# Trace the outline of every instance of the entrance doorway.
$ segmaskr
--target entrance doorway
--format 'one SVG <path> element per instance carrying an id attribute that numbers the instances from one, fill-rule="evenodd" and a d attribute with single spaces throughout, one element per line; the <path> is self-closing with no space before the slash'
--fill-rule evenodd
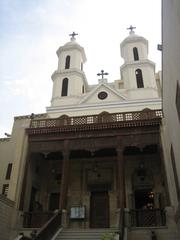
<path id="1" fill-rule="evenodd" d="M 30 204 L 29 209 L 30 212 L 37 210 L 36 207 L 36 199 L 37 189 L 34 187 L 32 187 L 31 192 Z"/>
<path id="2" fill-rule="evenodd" d="M 154 207 L 154 194 L 151 189 L 147 189 L 149 190 L 136 190 L 135 193 L 135 209 L 153 209 Z"/>
<path id="3" fill-rule="evenodd" d="M 52 193 L 50 194 L 49 205 L 49 211 L 53 211 L 57 209 L 59 209 L 60 194 L 58 193 Z"/>
<path id="4" fill-rule="evenodd" d="M 93 228 L 108 228 L 109 226 L 109 198 L 107 190 L 102 192 L 91 192 L 90 205 L 90 227 Z"/>

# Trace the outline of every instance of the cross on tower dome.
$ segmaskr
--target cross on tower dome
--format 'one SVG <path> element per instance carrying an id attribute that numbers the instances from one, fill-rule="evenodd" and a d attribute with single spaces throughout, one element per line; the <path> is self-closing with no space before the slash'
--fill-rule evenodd
<path id="1" fill-rule="evenodd" d="M 78 35 L 78 34 L 74 32 L 71 34 L 68 35 L 71 36 L 71 40 L 75 40 L 75 36 Z"/>
<path id="2" fill-rule="evenodd" d="M 108 75 L 107 71 L 105 74 L 104 70 L 101 70 L 101 73 L 98 73 L 97 76 L 102 76 L 102 79 L 104 79 L 104 75 Z"/>
<path id="3" fill-rule="evenodd" d="M 131 34 L 135 32 L 132 30 L 137 28 L 135 26 L 134 28 L 131 24 L 129 28 L 126 29 L 131 31 L 129 33 Z"/>

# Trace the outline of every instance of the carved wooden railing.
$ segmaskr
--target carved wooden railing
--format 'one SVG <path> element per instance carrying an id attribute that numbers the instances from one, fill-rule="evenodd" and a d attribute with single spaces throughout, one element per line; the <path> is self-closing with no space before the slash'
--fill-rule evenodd
<path id="1" fill-rule="evenodd" d="M 130 212 L 131 222 L 131 226 L 134 227 L 152 227 L 165 226 L 166 224 L 166 218 L 164 209 L 132 209 Z"/>
<path id="2" fill-rule="evenodd" d="M 105 112 L 101 114 L 97 115 L 81 116 L 75 117 L 61 116 L 60 118 L 50 119 L 32 119 L 31 122 L 30 127 L 27 131 L 32 134 L 34 133 L 38 133 L 38 129 L 42 129 L 44 128 L 49 129 L 56 128 L 56 129 L 60 127 L 67 131 L 67 127 L 71 130 L 75 127 L 95 125 L 97 125 L 109 123 L 117 123 L 122 125 L 122 127 L 135 126 L 139 124 L 140 126 L 142 121 L 146 121 L 148 122 L 151 120 L 153 123 L 153 120 L 158 120 L 162 118 L 162 110 L 143 110 L 145 111 L 128 112 L 114 113 L 112 114 Z"/>
<path id="3" fill-rule="evenodd" d="M 122 208 L 120 209 L 119 224 L 119 240 L 123 240 L 124 238 L 124 233 L 125 221 L 124 216 L 125 218 L 124 213 L 124 208 Z"/>

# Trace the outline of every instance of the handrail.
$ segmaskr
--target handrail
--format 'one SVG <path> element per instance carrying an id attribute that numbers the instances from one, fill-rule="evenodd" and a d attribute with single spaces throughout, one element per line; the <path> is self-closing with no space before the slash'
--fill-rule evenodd
<path id="1" fill-rule="evenodd" d="M 32 240 L 32 238 L 25 236 L 23 235 L 25 234 L 21 234 L 17 236 L 14 240 Z"/>
<path id="2" fill-rule="evenodd" d="M 125 223 L 124 218 L 124 208 L 122 208 L 120 209 L 119 224 L 119 240 L 123 240 L 124 238 L 124 227 Z"/>
<path id="3" fill-rule="evenodd" d="M 60 228 L 61 224 L 61 211 L 57 211 L 59 212 L 56 212 L 52 218 L 41 228 L 34 238 L 31 239 L 40 240 L 50 240 L 58 230 Z"/>
<path id="4" fill-rule="evenodd" d="M 36 211 L 34 212 L 24 212 L 23 217 L 24 217 L 23 226 L 23 227 L 28 228 L 41 228 L 48 220 L 54 216 L 54 212 L 52 211 L 45 211 L 47 212 L 40 211 Z"/>

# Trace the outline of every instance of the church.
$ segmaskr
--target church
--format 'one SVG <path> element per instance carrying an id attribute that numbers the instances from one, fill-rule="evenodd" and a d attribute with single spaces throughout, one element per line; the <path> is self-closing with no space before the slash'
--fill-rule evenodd
<path id="1" fill-rule="evenodd" d="M 120 69 L 120 79 L 112 82 L 108 82 L 108 73 L 102 69 L 98 74 L 98 83 L 92 86 L 88 82 L 83 67 L 86 61 L 85 49 L 76 40 L 76 32 L 70 33 L 71 39 L 57 50 L 58 62 L 58 67 L 52 75 L 53 84 L 51 105 L 46 108 L 46 113 L 34 114 L 15 117 L 12 134 L 6 138 L 0 139 L 0 160 L 1 168 L 0 177 L 1 205 L 9 217 L 9 235 L 5 234 L 3 240 L 14 239 L 19 233 L 23 234 L 20 239 L 102 239 L 103 234 L 113 234 L 120 239 L 134 240 L 139 239 L 178 239 L 169 193 L 161 137 L 162 118 L 161 83 L 161 74 L 155 72 L 155 63 L 148 59 L 148 41 L 143 37 L 135 34 L 134 29 L 131 25 L 129 35 L 120 43 L 120 52 L 124 62 Z"/>

